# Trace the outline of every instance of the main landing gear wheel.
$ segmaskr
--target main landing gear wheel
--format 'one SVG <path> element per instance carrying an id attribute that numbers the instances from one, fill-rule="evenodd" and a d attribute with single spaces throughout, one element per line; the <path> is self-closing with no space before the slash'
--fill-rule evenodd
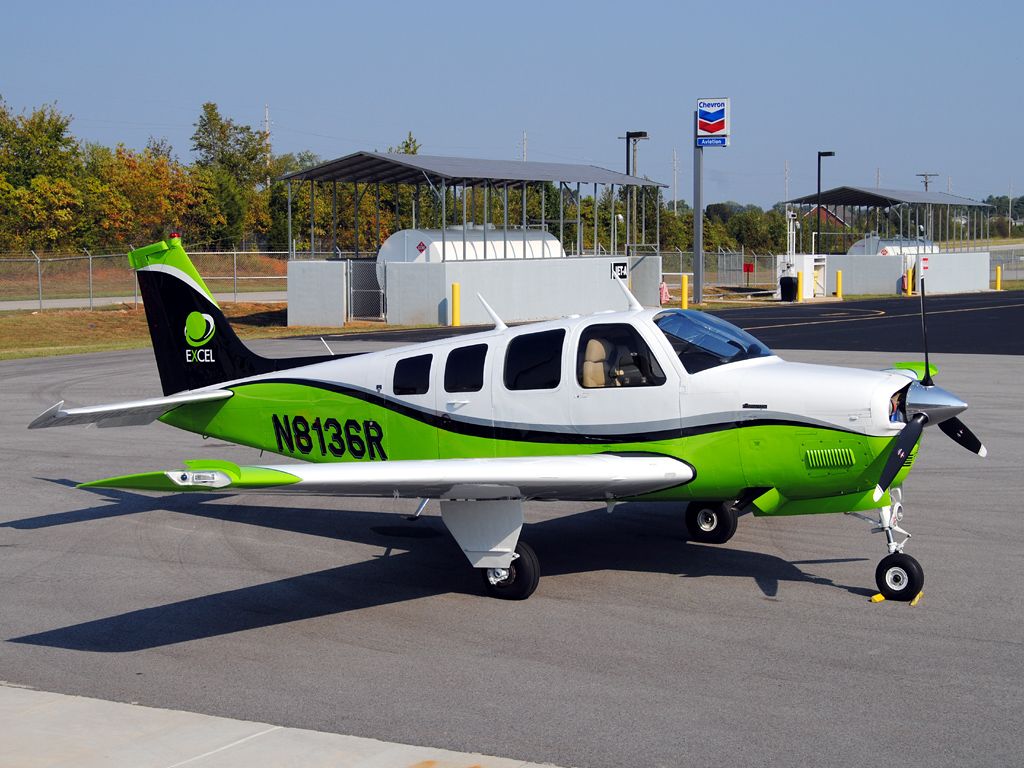
<path id="1" fill-rule="evenodd" d="M 876 569 L 876 584 L 881 594 L 887 599 L 897 601 L 911 601 L 920 593 L 923 587 L 924 579 L 923 569 L 916 559 L 901 552 L 897 552 L 887 556 L 881 560 Z"/>
<path id="2" fill-rule="evenodd" d="M 688 506 L 685 516 L 685 521 L 690 540 L 702 543 L 721 544 L 731 539 L 737 529 L 737 512 L 734 506 L 730 504 L 717 504 L 694 502 Z"/>
<path id="3" fill-rule="evenodd" d="M 495 568 L 481 569 L 484 586 L 490 596 L 510 600 L 523 600 L 532 595 L 538 585 L 540 572 L 538 559 L 533 549 L 521 540 L 515 548 L 516 556 L 508 568 Z"/>

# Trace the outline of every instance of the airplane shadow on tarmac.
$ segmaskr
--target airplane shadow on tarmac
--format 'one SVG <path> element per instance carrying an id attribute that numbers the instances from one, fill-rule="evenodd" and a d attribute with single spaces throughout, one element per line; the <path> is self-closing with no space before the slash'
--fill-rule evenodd
<path id="1" fill-rule="evenodd" d="M 161 510 L 383 547 L 384 552 L 365 561 L 171 603 L 10 639 L 11 642 L 93 652 L 130 652 L 448 593 L 483 593 L 478 575 L 468 566 L 438 516 L 426 516 L 413 523 L 398 514 L 209 502 L 226 497 L 202 494 L 153 497 L 111 489 L 95 489 L 109 502 L 82 510 L 0 523 L 0 527 L 28 530 Z M 865 596 L 873 591 L 844 585 L 804 572 L 796 563 L 761 553 L 687 542 L 678 505 L 633 503 L 620 505 L 611 515 L 599 508 L 526 525 L 522 533 L 539 554 L 542 577 L 605 570 L 675 574 L 688 580 L 710 575 L 752 578 L 765 596 L 776 596 L 780 582 L 814 583 Z M 853 559 L 806 561 L 800 564 L 847 562 Z"/>

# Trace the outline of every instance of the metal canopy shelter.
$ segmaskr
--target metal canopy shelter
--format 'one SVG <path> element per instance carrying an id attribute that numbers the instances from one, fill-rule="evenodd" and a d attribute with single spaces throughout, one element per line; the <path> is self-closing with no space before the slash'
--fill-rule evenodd
<path id="1" fill-rule="evenodd" d="M 282 176 L 281 180 L 343 181 L 347 182 L 416 184 L 428 180 L 436 186 L 443 181 L 469 186 L 518 182 L 552 182 L 614 184 L 619 185 L 661 187 L 665 185 L 646 179 L 620 173 L 595 166 L 527 161 L 496 160 L 392 153 L 379 153 L 362 151 Z"/>
<path id="2" fill-rule="evenodd" d="M 523 198 L 521 227 L 524 233 L 528 226 L 525 202 L 529 186 L 557 182 L 559 190 L 559 239 L 564 243 L 565 224 L 563 199 L 566 192 L 576 205 L 576 253 L 583 253 L 583 240 L 580 202 L 583 184 L 592 185 L 596 209 L 599 185 L 611 188 L 613 206 L 615 186 L 630 188 L 658 188 L 667 186 L 645 178 L 623 174 L 596 166 L 528 161 L 496 160 L 362 151 L 279 177 L 288 184 L 288 236 L 292 257 L 292 182 L 309 182 L 311 202 L 316 184 L 332 183 L 333 211 L 337 210 L 337 182 L 353 184 L 354 208 L 354 231 L 358 232 L 358 201 L 366 190 L 359 192 L 359 185 L 375 185 L 379 223 L 380 184 L 415 186 L 418 200 L 420 185 L 426 185 L 439 202 L 442 234 L 452 225 L 447 207 L 448 190 L 461 191 L 462 225 L 464 233 L 467 226 L 467 189 L 475 196 L 476 189 L 482 187 L 484 204 L 484 230 L 487 226 L 488 195 L 494 190 L 502 191 L 504 238 L 508 236 L 508 189 L 510 185 L 521 187 Z M 617 249 L 617 220 L 612 214 L 608 234 L 610 250 L 614 254 Z M 627 218 L 623 248 L 627 253 L 638 245 Z M 310 203 L 310 253 L 314 251 L 314 206 Z M 598 219 L 595 209 L 594 224 L 595 252 L 598 244 Z M 660 206 L 656 206 L 656 233 L 660 233 Z M 330 248 L 336 248 L 336 212 Z M 543 195 L 541 227 L 547 227 Z M 380 228 L 378 223 L 376 248 L 380 246 Z M 355 255 L 359 255 L 358 234 L 355 243 Z M 413 229 L 417 225 L 413 208 Z M 576 184 L 575 192 L 568 187 Z M 646 239 L 646 220 L 643 233 Z"/>
<path id="3" fill-rule="evenodd" d="M 838 239 L 858 238 L 867 233 L 916 240 L 922 237 L 934 241 L 939 239 L 941 250 L 970 250 L 976 248 L 979 240 L 988 240 L 990 228 L 989 214 L 994 207 L 968 198 L 938 191 L 910 190 L 846 186 L 842 186 L 820 192 L 821 209 L 816 215 L 853 228 L 851 232 L 828 233 Z M 814 213 L 819 199 L 816 193 L 787 200 L 786 206 L 796 206 L 806 216 Z M 873 224 L 873 232 L 857 232 L 858 227 L 865 230 Z M 818 250 L 820 244 L 812 243 L 811 252 Z"/>

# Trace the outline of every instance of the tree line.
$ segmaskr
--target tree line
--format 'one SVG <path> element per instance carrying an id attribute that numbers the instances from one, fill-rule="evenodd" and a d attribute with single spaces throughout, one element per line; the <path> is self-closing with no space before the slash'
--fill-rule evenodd
<path id="1" fill-rule="evenodd" d="M 50 103 L 15 114 L 0 96 L 0 249 L 1 253 L 115 251 L 151 242 L 178 230 L 192 249 L 221 250 L 241 249 L 282 250 L 288 249 L 288 191 L 280 176 L 322 162 L 314 152 L 274 154 L 266 132 L 224 116 L 214 102 L 202 104 L 191 139 L 192 162 L 182 161 L 165 139 L 151 138 L 141 151 L 119 144 L 113 148 L 76 138 L 71 131 L 72 118 Z M 312 248 L 323 252 L 333 245 L 350 252 L 358 241 L 360 252 L 370 255 L 391 232 L 412 226 L 441 226 L 441 201 L 434 190 L 390 186 L 339 184 L 335 203 L 329 185 L 319 185 L 312 198 Z M 617 245 L 621 253 L 628 205 L 624 190 L 576 199 L 552 184 L 531 185 L 525 200 L 527 222 L 533 227 L 544 221 L 556 235 L 559 204 L 565 212 L 564 243 L 570 253 L 581 239 L 585 252 L 593 249 L 595 215 L 600 249 L 610 250 L 613 216 L 617 225 Z M 704 226 L 705 248 L 777 253 L 786 248 L 786 220 L 781 203 L 768 210 L 729 201 L 706 206 Z M 656 187 L 638 191 L 636 242 L 666 250 L 692 251 L 693 211 L 683 200 L 673 206 Z M 298 250 L 310 250 L 310 184 L 300 183 L 292 185 L 293 241 Z M 508 215 L 510 227 L 521 223 L 524 201 L 520 187 L 508 188 Z M 486 220 L 501 227 L 504 213 L 502 195 L 491 191 Z M 461 191 L 448 189 L 446 204 L 450 223 L 461 220 Z M 465 201 L 471 220 L 483 221 L 484 194 L 479 190 Z M 412 133 L 386 151 L 417 154 L 421 147 Z M 1024 200 L 1015 201 L 1014 212 L 1024 212 Z M 577 214 L 581 222 L 581 233 L 576 231 Z"/>

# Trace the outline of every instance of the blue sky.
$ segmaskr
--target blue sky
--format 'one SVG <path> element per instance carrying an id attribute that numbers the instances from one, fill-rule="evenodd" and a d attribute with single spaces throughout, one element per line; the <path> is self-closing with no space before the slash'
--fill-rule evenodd
<path id="1" fill-rule="evenodd" d="M 411 129 L 425 153 L 518 159 L 525 129 L 531 160 L 591 163 L 622 170 L 624 130 L 647 130 L 652 138 L 640 146 L 639 172 L 672 185 L 672 149 L 679 151 L 679 197 L 692 198 L 692 114 L 697 97 L 732 97 L 733 146 L 705 152 L 705 201 L 734 200 L 768 206 L 784 197 L 784 164 L 789 160 L 791 196 L 814 191 L 816 150 L 835 150 L 837 157 L 823 161 L 823 187 L 845 184 L 874 186 L 878 168 L 882 187 L 919 188 L 916 172 L 938 172 L 937 188 L 972 197 L 1024 191 L 1022 53 L 1024 2 L 702 3 L 437 2 L 97 2 L 22 2 L 6 11 L 0 48 L 0 94 L 15 111 L 51 102 L 74 117 L 73 131 L 84 139 L 142 148 L 150 135 L 167 138 L 181 157 L 188 158 L 193 125 L 204 101 L 215 101 L 227 117 L 258 126 L 269 103 L 275 152 L 312 150 L 326 158 L 397 144 Z"/>

